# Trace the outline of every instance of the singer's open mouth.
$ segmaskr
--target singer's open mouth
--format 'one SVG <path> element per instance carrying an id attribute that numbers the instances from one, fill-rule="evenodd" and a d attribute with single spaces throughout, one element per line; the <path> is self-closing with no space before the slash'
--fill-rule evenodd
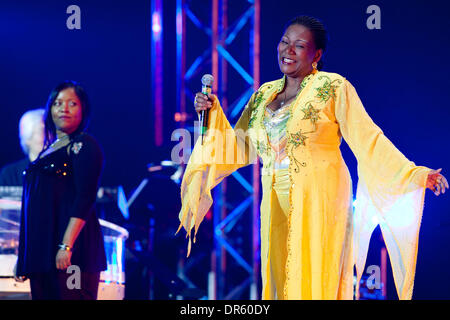
<path id="1" fill-rule="evenodd" d="M 292 64 L 296 62 L 295 60 L 285 57 L 282 58 L 282 63 L 285 64 Z"/>

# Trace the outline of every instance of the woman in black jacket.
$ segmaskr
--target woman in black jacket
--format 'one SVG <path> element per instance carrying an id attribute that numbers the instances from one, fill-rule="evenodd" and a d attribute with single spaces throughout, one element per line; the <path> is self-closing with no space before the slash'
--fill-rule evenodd
<path id="1" fill-rule="evenodd" d="M 28 277 L 30 281 L 32 299 L 96 299 L 97 295 L 100 272 L 106 269 L 106 259 L 102 234 L 94 206 L 100 176 L 103 164 L 103 155 L 100 147 L 93 137 L 84 132 L 87 128 L 90 111 L 87 95 L 82 87 L 77 82 L 65 81 L 59 85 L 51 92 L 46 106 L 45 121 L 45 138 L 43 150 L 35 161 L 30 164 L 24 175 L 24 187 L 22 199 L 22 207 L 18 261 L 16 267 L 16 280 L 21 281 Z"/>

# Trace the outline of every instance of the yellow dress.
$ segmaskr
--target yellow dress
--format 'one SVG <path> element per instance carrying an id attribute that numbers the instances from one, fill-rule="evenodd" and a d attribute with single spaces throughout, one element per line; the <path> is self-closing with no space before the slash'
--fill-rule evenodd
<path id="1" fill-rule="evenodd" d="M 191 248 L 192 228 L 194 240 L 200 224 L 212 203 L 211 190 L 225 177 L 241 167 L 254 162 L 257 154 L 263 161 L 261 176 L 263 195 L 261 205 L 261 255 L 262 299 L 352 299 L 354 291 L 353 282 L 353 266 L 356 266 L 358 284 L 364 269 L 370 237 L 375 227 L 379 224 L 389 253 L 399 299 L 410 299 L 412 295 L 416 262 L 419 230 L 423 207 L 427 175 L 431 169 L 416 165 L 407 159 L 384 135 L 367 114 L 353 86 L 339 74 L 315 71 L 302 81 L 302 90 L 289 107 L 289 119 L 286 126 L 284 151 L 289 160 L 287 168 L 276 168 L 280 154 L 271 144 L 264 120 L 267 106 L 284 88 L 285 78 L 263 84 L 252 96 L 233 130 L 216 99 L 209 113 L 209 130 L 203 145 L 197 142 L 192 153 L 183 178 L 181 189 L 182 208 L 179 217 L 188 237 L 188 256 Z M 343 136 L 358 160 L 358 180 L 355 209 L 353 211 L 352 180 L 339 148 Z"/>
<path id="2" fill-rule="evenodd" d="M 275 155 L 273 162 L 272 188 L 266 196 L 270 198 L 269 205 L 261 208 L 261 216 L 268 216 L 270 220 L 271 229 L 270 233 L 268 258 L 270 271 L 267 275 L 270 277 L 264 291 L 266 299 L 283 298 L 278 294 L 283 292 L 285 280 L 285 269 L 287 254 L 287 243 L 289 208 L 289 191 L 290 187 L 289 170 L 289 158 L 286 153 L 287 137 L 286 125 L 290 118 L 290 106 L 286 105 L 274 112 L 267 107 L 265 111 L 263 124 L 267 133 L 269 145 Z"/>

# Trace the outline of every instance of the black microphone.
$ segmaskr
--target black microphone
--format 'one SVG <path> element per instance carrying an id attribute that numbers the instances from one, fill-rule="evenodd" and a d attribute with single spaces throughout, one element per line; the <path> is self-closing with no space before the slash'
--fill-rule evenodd
<path id="1" fill-rule="evenodd" d="M 212 90 L 212 86 L 214 79 L 213 75 L 207 74 L 203 75 L 203 76 L 201 80 L 202 84 L 202 93 L 206 95 L 211 94 Z M 208 125 L 208 111 L 210 110 L 206 109 L 208 110 L 202 110 L 200 113 L 200 124 L 201 140 L 201 144 L 203 144 L 204 136 L 206 132 Z"/>

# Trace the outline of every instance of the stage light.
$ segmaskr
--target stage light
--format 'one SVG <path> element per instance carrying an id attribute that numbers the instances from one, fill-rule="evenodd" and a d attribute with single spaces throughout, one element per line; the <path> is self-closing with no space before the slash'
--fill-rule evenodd
<path id="1" fill-rule="evenodd" d="M 153 33 L 158 37 L 162 30 L 160 14 L 156 12 L 154 12 L 152 16 L 152 29 Z"/>
<path id="2" fill-rule="evenodd" d="M 176 112 L 174 115 L 174 121 L 177 122 L 184 122 L 190 118 L 186 112 Z"/>
<path id="3" fill-rule="evenodd" d="M 183 18 L 181 8 L 178 8 L 176 14 L 176 30 L 177 38 L 182 36 L 183 28 Z"/>

